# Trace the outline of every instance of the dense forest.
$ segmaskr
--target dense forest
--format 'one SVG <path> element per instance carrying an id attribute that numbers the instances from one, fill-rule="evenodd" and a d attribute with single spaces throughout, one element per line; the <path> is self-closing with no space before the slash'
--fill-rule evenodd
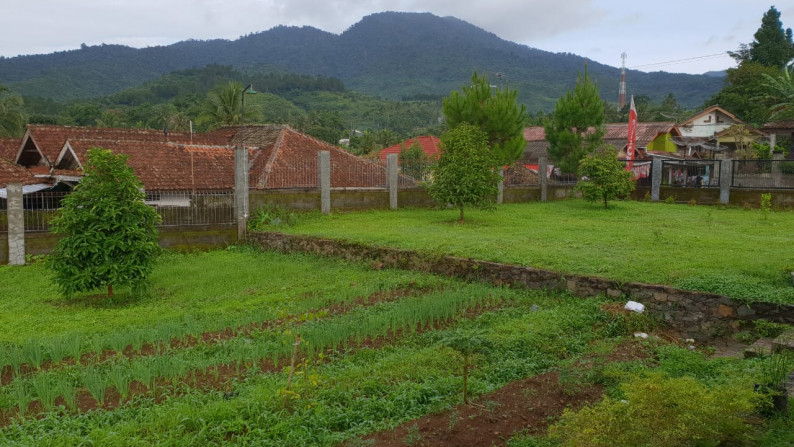
<path id="1" fill-rule="evenodd" d="M 519 92 L 519 100 L 530 110 L 550 111 L 558 97 L 571 87 L 587 60 L 581 56 L 548 52 L 503 40 L 495 35 L 453 17 L 440 17 L 427 13 L 405 13 L 388 12 L 369 15 L 338 36 L 310 27 L 278 27 L 234 40 L 184 41 L 171 45 L 136 49 L 115 45 L 84 46 L 79 49 L 50 54 L 0 58 L 0 81 L 14 91 L 39 102 L 97 98 L 113 95 L 175 71 L 200 68 L 215 64 L 250 72 L 285 72 L 302 74 L 318 79 L 336 79 L 353 91 L 390 100 L 417 99 L 438 99 L 464 84 L 475 70 L 489 75 L 495 83 L 508 84 Z M 697 107 L 721 88 L 723 79 L 711 76 L 676 74 L 661 72 L 647 73 L 628 70 L 629 94 L 648 96 L 651 100 L 659 102 L 671 92 L 684 107 Z M 590 62 L 588 71 L 599 84 L 603 99 L 616 101 L 620 69 Z"/>

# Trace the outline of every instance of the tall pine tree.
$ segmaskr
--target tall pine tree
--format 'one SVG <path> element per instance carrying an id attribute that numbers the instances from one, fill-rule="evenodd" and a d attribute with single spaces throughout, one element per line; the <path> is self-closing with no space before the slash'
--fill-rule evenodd
<path id="1" fill-rule="evenodd" d="M 443 100 L 443 112 L 448 126 L 451 130 L 464 122 L 476 126 L 486 133 L 489 146 L 501 164 L 511 164 L 522 157 L 526 143 L 523 132 L 527 119 L 525 106 L 517 103 L 517 91 L 509 88 L 494 88 L 490 85 L 486 76 L 480 76 L 474 71 L 471 81 L 471 85 L 462 87 L 462 92 L 453 91 L 450 95 Z"/>
<path id="2" fill-rule="evenodd" d="M 565 173 L 576 173 L 581 159 L 598 147 L 602 144 L 605 132 L 604 121 L 604 104 L 599 94 L 597 83 L 590 81 L 586 65 L 584 72 L 579 74 L 573 91 L 569 90 L 566 95 L 558 100 L 551 118 L 545 126 L 546 139 L 551 143 L 548 152 L 550 160 Z"/>
<path id="3" fill-rule="evenodd" d="M 728 53 L 741 64 L 748 62 L 753 62 L 764 66 L 782 68 L 786 66 L 794 57 L 794 41 L 791 27 L 784 30 L 780 18 L 780 13 L 773 5 L 763 16 L 761 26 L 754 35 L 754 41 L 749 44 L 741 44 L 739 50 Z"/>

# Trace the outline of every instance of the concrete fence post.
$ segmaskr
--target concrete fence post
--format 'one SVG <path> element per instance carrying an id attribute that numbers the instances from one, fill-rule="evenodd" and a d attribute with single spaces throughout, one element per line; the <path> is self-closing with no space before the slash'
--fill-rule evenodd
<path id="1" fill-rule="evenodd" d="M 331 172 L 330 151 L 320 151 L 318 154 L 318 166 L 319 184 L 321 195 L 321 212 L 328 215 L 331 211 L 331 200 L 330 196 L 331 180 Z"/>
<path id="2" fill-rule="evenodd" d="M 662 160 L 658 158 L 652 158 L 651 175 L 651 179 L 652 183 L 651 188 L 651 200 L 657 203 L 660 199 L 660 189 L 662 181 Z"/>
<path id="3" fill-rule="evenodd" d="M 725 205 L 729 204 L 730 190 L 733 175 L 733 160 L 729 159 L 724 159 L 721 161 L 720 172 L 720 203 Z"/>
<path id="4" fill-rule="evenodd" d="M 248 165 L 248 150 L 242 145 L 237 145 L 234 150 L 235 182 L 235 197 L 236 217 L 238 225 L 238 242 L 242 243 L 246 241 L 247 220 L 249 216 L 249 188 Z"/>
<path id="5" fill-rule="evenodd" d="M 398 154 L 394 153 L 387 155 L 387 188 L 389 196 L 389 205 L 390 209 L 398 209 Z"/>
<path id="6" fill-rule="evenodd" d="M 544 156 L 539 159 L 538 175 L 541 192 L 541 201 L 543 202 L 547 201 L 547 176 L 546 176 L 548 161 Z"/>
<path id="7" fill-rule="evenodd" d="M 773 181 L 773 186 L 777 188 L 781 187 L 782 177 L 782 172 L 781 168 L 784 157 L 782 153 L 773 153 L 772 157 L 773 161 L 771 163 L 771 170 Z"/>
<path id="8" fill-rule="evenodd" d="M 25 244 L 23 190 L 22 185 L 17 183 L 7 184 L 7 194 L 8 260 L 9 265 L 25 265 Z"/>
<path id="9" fill-rule="evenodd" d="M 498 185 L 497 204 L 501 204 L 503 203 L 504 195 L 504 183 L 505 171 L 503 167 L 500 167 L 499 172 L 500 179 Z"/>

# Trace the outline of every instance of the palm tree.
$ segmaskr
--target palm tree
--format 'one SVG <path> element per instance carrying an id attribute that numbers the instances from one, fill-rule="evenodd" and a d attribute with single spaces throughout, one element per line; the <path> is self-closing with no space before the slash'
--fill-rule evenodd
<path id="1" fill-rule="evenodd" d="M 26 117 L 23 111 L 23 101 L 21 97 L 10 93 L 6 87 L 0 85 L 0 137 L 21 137 L 25 130 Z"/>
<path id="2" fill-rule="evenodd" d="M 235 82 L 231 82 L 215 87 L 208 95 L 208 99 L 204 106 L 204 110 L 197 120 L 201 123 L 213 127 L 241 125 L 243 121 L 241 118 L 241 106 L 243 86 Z M 249 122 L 258 119 L 260 113 L 256 110 L 249 108 L 245 113 L 244 121 Z"/>
<path id="3" fill-rule="evenodd" d="M 766 103 L 770 105 L 770 117 L 780 119 L 788 119 L 794 117 L 794 78 L 789 68 L 785 67 L 780 75 L 776 76 L 771 76 L 765 73 L 763 75 L 765 79 L 763 85 L 767 90 L 768 93 L 762 98 Z"/>

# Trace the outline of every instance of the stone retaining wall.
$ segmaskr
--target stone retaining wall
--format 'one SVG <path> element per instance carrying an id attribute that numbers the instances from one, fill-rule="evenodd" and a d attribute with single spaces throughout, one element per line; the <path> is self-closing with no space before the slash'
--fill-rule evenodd
<path id="1" fill-rule="evenodd" d="M 491 284 L 568 291 L 577 296 L 586 297 L 603 294 L 616 299 L 629 299 L 643 303 L 651 314 L 663 320 L 686 337 L 698 340 L 725 335 L 739 329 L 742 320 L 764 319 L 782 323 L 794 324 L 794 305 L 779 305 L 767 303 L 746 303 L 712 293 L 681 290 L 668 286 L 637 283 L 620 283 L 602 278 L 579 275 L 566 275 L 557 272 L 507 264 L 469 259 L 451 256 L 435 256 L 402 249 L 373 247 L 358 243 L 277 233 L 257 233 L 249 235 L 249 242 L 263 249 L 285 252 L 301 252 L 337 257 L 347 260 L 371 262 L 374 268 L 397 268 L 418 270 L 475 281 L 487 282 Z"/>

